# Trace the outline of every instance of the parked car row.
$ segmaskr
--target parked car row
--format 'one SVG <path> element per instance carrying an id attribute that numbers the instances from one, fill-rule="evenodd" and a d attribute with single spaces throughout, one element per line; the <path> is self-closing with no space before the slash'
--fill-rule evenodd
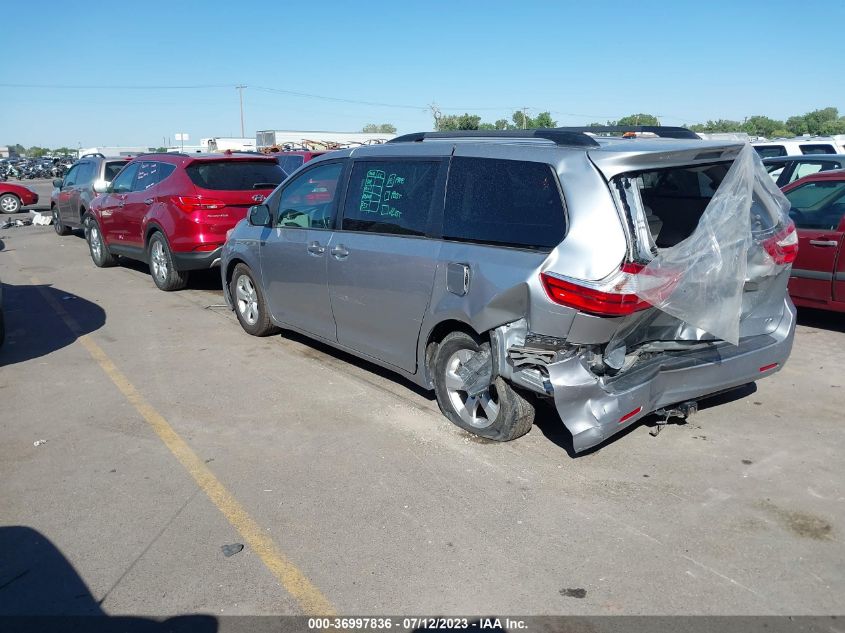
<path id="1" fill-rule="evenodd" d="M 275 157 L 250 154 L 206 155 L 152 154 L 129 159 L 111 179 L 106 172 L 108 159 L 79 162 L 58 186 L 54 199 L 59 234 L 82 225 L 95 265 L 106 268 L 123 256 L 149 263 L 152 279 L 161 290 L 184 288 L 190 270 L 220 266 L 225 297 L 245 331 L 258 337 L 289 328 L 364 358 L 433 390 L 444 415 L 462 429 L 493 440 L 510 440 L 525 434 L 532 426 L 537 398 L 551 401 L 572 434 L 576 452 L 593 447 L 651 413 L 685 415 L 699 398 L 752 381 L 781 369 L 791 349 L 796 311 L 785 292 L 796 243 L 791 223 L 781 217 L 756 214 L 753 237 L 768 265 L 750 264 L 736 346 L 655 307 L 627 290 L 651 259 L 690 237 L 742 146 L 735 142 L 703 142 L 686 130 L 666 128 L 651 138 L 592 137 L 580 131 L 552 130 L 408 135 L 382 145 L 312 155 L 288 177 Z"/>

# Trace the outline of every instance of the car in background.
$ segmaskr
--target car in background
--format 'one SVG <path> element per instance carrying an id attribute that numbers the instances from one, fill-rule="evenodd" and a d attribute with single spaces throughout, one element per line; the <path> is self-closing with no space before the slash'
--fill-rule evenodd
<path id="1" fill-rule="evenodd" d="M 791 351 L 796 312 L 786 293 L 795 235 L 787 218 L 773 215 L 774 197 L 757 212 L 753 236 L 759 246 L 749 264 L 736 343 L 728 342 L 652 306 L 629 289 L 650 258 L 692 235 L 714 194 L 743 148 L 741 143 L 703 141 L 687 130 L 667 128 L 653 134 L 686 133 L 681 139 L 596 137 L 567 129 L 420 133 L 397 138 L 385 144 L 334 151 L 303 165 L 231 231 L 222 252 L 221 271 L 225 297 L 246 333 L 263 337 L 286 327 L 395 371 L 424 388 L 433 389 L 441 410 L 452 423 L 469 432 L 496 441 L 512 440 L 531 430 L 537 397 L 552 403 L 573 437 L 574 451 L 587 450 L 663 407 L 690 412 L 694 400 L 768 376 L 782 366 Z M 697 287 L 681 294 L 690 304 L 702 296 Z M 715 313 L 725 307 L 714 297 Z"/>
<path id="2" fill-rule="evenodd" d="M 187 283 L 190 270 L 207 269 L 217 265 L 227 232 L 245 217 L 249 207 L 263 201 L 286 176 L 274 157 L 252 154 L 201 154 L 162 153 L 143 155 L 132 160 L 108 184 L 101 182 L 94 187 L 101 195 L 94 200 L 82 219 L 93 263 L 99 267 L 115 266 L 117 255 L 149 263 L 152 278 L 158 288 L 167 291 L 183 288 Z"/>
<path id="3" fill-rule="evenodd" d="M 304 164 L 319 156 L 323 155 L 327 151 L 293 150 L 270 154 L 274 156 L 285 173 L 289 175 L 291 174 Z"/>
<path id="4" fill-rule="evenodd" d="M 788 288 L 794 303 L 798 306 L 845 312 L 845 225 L 845 170 L 818 172 L 784 186 L 783 191 L 791 205 L 790 215 L 796 226 L 799 242 L 798 254 L 793 266 Z"/>
<path id="5" fill-rule="evenodd" d="M 130 158 L 126 157 L 107 157 L 99 154 L 86 154 L 73 164 L 63 178 L 53 180 L 54 189 L 51 196 L 51 212 L 55 231 L 59 236 L 68 235 L 73 229 L 82 228 L 82 220 L 95 198 L 99 195 L 94 189 L 96 183 L 110 183 L 121 169 L 126 165 Z"/>
<path id="6" fill-rule="evenodd" d="M 766 170 L 778 186 L 782 188 L 789 184 L 806 176 L 814 173 L 845 168 L 845 154 L 813 154 L 809 155 L 789 156 L 773 158 L 766 158 L 762 160 Z"/>
<path id="7" fill-rule="evenodd" d="M 24 186 L 4 181 L 0 183 L 0 212 L 7 214 L 11 214 L 19 212 L 23 207 L 37 204 L 39 197 L 37 193 Z"/>
<path id="8" fill-rule="evenodd" d="M 752 145 L 761 158 L 817 154 L 845 154 L 845 135 L 821 136 L 811 136 L 807 135 L 791 138 L 781 138 L 768 141 L 753 141 Z"/>

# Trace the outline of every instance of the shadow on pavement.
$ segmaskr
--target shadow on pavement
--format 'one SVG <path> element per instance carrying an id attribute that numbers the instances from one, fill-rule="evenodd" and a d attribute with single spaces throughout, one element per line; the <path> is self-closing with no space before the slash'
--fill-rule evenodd
<path id="1" fill-rule="evenodd" d="M 803 326 L 839 332 L 845 332 L 845 313 L 801 307 L 798 309 L 797 324 Z"/>
<path id="2" fill-rule="evenodd" d="M 204 615 L 178 616 L 161 621 L 137 617 L 110 617 L 105 613 L 73 566 L 56 546 L 39 531 L 23 526 L 0 526 L 0 630 L 10 632 L 70 631 L 92 633 L 123 631 L 131 633 L 196 631 L 202 633 L 212 633 L 218 631 L 218 621 L 214 616 Z"/>
<path id="3" fill-rule="evenodd" d="M 3 283 L 3 308 L 5 323 L 5 342 L 0 349 L 0 366 L 7 366 L 45 356 L 73 343 L 79 336 L 90 333 L 102 327 L 106 320 L 106 313 L 99 306 L 78 296 L 49 285 L 16 285 Z M 79 331 L 73 332 L 59 314 L 63 311 L 78 325 Z"/>

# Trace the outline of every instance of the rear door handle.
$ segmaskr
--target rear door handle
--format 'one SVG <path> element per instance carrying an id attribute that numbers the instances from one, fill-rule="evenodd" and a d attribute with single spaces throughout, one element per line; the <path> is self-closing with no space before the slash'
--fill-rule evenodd
<path id="1" fill-rule="evenodd" d="M 838 240 L 809 240 L 809 244 L 816 246 L 829 247 L 834 247 L 838 245 Z"/>
<path id="2" fill-rule="evenodd" d="M 308 252 L 313 255 L 318 256 L 322 256 L 325 252 L 325 247 L 318 242 L 313 240 L 307 247 Z"/>
<path id="3" fill-rule="evenodd" d="M 331 254 L 334 258 L 339 260 L 344 259 L 349 256 L 349 251 L 341 244 L 335 246 L 330 250 Z"/>

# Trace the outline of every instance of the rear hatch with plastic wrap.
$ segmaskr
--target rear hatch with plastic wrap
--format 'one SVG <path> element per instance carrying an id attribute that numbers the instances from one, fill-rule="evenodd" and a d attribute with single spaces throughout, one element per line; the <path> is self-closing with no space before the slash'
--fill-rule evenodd
<path id="1" fill-rule="evenodd" d="M 642 301 L 624 320 L 603 351 L 604 365 L 610 371 L 623 371 L 645 358 L 667 353 L 677 354 L 727 342 L 737 347 L 742 339 L 769 334 L 777 328 L 784 314 L 789 267 L 797 252 L 797 237 L 788 215 L 789 205 L 768 176 L 751 146 L 703 143 L 699 147 L 677 151 L 649 152 L 596 150 L 589 157 L 606 178 L 629 240 L 625 274 L 616 291 L 638 296 Z"/>

